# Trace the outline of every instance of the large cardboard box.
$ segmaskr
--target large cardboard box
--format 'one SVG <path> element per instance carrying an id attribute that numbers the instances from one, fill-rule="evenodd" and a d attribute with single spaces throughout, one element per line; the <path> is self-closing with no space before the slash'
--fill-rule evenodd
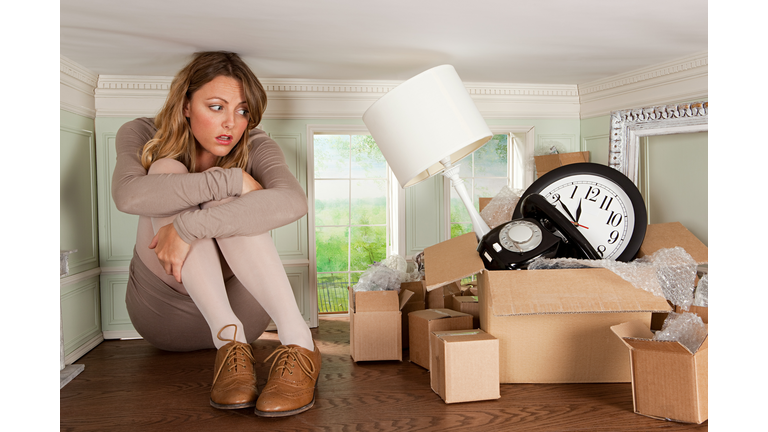
<path id="1" fill-rule="evenodd" d="M 430 336 L 431 347 L 430 366 L 430 380 L 432 389 L 447 403 L 466 402 L 472 401 L 500 399 L 499 370 L 499 348 L 498 339 L 478 329 L 474 330 L 461 330 L 432 332 Z"/>
<path id="2" fill-rule="evenodd" d="M 643 322 L 632 321 L 611 327 L 612 331 L 620 338 L 629 350 L 634 408 L 636 413 L 655 418 L 700 424 L 708 419 L 708 336 L 694 353 L 677 341 L 654 341 L 652 332 Z"/>
<path id="3" fill-rule="evenodd" d="M 639 289 L 609 270 L 603 268 L 520 271 L 486 271 L 476 250 L 477 242 L 474 232 L 425 248 L 426 290 L 478 273 L 478 292 L 480 311 L 480 328 L 500 340 L 500 379 L 502 383 L 631 382 L 630 372 L 626 366 L 629 356 L 626 349 L 611 332 L 610 326 L 637 319 L 650 326 L 651 313 L 669 313 L 672 309 L 666 300 Z M 662 248 L 678 246 L 689 241 L 688 232 L 679 223 L 658 229 L 649 228 L 645 238 L 654 246 L 643 247 L 646 254 Z M 693 253 L 683 246 L 699 262 L 706 260 L 706 247 L 699 242 L 690 246 Z"/>
<path id="4" fill-rule="evenodd" d="M 472 330 L 472 319 L 471 315 L 449 309 L 427 309 L 409 313 L 409 341 L 410 339 L 409 355 L 410 361 L 423 367 L 429 370 L 430 354 L 430 333 L 436 331 L 459 330 Z"/>
<path id="5" fill-rule="evenodd" d="M 409 324 L 408 313 L 426 309 L 425 298 L 426 300 L 426 287 L 424 281 L 423 281 L 401 283 L 400 290 L 407 290 L 413 292 L 413 294 L 403 307 L 401 310 L 402 346 L 403 350 L 409 349 Z"/>
<path id="6" fill-rule="evenodd" d="M 426 309 L 434 309 L 451 308 L 453 304 L 453 297 L 461 294 L 461 287 L 460 282 L 456 281 L 445 285 L 437 289 L 434 288 L 428 291 L 426 295 Z"/>
<path id="7" fill-rule="evenodd" d="M 402 360 L 401 310 L 413 293 L 407 290 L 395 291 L 356 291 L 349 289 L 350 336 L 350 354 L 354 361 Z"/>

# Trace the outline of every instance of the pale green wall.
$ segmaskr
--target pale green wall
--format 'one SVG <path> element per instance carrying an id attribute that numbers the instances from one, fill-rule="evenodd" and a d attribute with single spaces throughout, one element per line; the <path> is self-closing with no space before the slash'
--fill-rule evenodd
<path id="1" fill-rule="evenodd" d="M 60 290 L 60 302 L 64 349 L 64 353 L 67 357 L 80 347 L 101 336 L 99 293 L 99 278 L 95 273 L 90 277 L 81 274 L 99 268 L 97 217 L 97 191 L 94 120 L 86 117 L 60 110 L 60 250 L 78 250 L 68 256 L 70 275 L 62 280 Z"/>
<path id="2" fill-rule="evenodd" d="M 590 162 L 608 165 L 608 157 L 610 142 L 609 134 L 610 130 L 610 115 L 581 120 L 581 151 L 590 151 Z"/>

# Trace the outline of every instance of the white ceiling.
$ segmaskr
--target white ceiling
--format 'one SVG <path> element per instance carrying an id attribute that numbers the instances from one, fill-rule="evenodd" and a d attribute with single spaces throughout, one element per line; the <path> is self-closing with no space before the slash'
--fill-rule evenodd
<path id="1" fill-rule="evenodd" d="M 428 68 L 442 64 L 453 64 L 464 82 L 555 84 L 582 84 L 690 55 L 708 51 L 708 14 L 706 0 L 644 0 L 640 3 L 616 0 L 385 0 L 134 0 L 130 1 L 60 0 L 60 53 L 97 74 L 172 76 L 187 62 L 191 53 L 204 50 L 226 50 L 238 52 L 260 78 L 288 78 L 358 80 L 404 80 Z"/>

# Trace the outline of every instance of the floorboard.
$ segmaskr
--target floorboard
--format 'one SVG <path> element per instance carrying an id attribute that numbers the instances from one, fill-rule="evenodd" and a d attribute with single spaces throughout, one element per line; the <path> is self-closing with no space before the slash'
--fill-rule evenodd
<path id="1" fill-rule="evenodd" d="M 633 413 L 631 384 L 502 385 L 500 400 L 446 405 L 430 388 L 428 371 L 407 361 L 407 350 L 403 362 L 353 362 L 349 355 L 349 324 L 346 316 L 323 316 L 313 333 L 323 355 L 323 363 L 318 383 L 315 406 L 309 411 L 289 418 L 271 419 L 257 417 L 251 410 L 218 410 L 208 404 L 215 350 L 204 350 L 188 353 L 174 353 L 158 350 L 142 340 L 105 341 L 77 362 L 85 365 L 85 370 L 60 391 L 60 431 L 220 431 L 229 430 L 342 431 L 453 431 L 464 430 L 481 431 L 514 430 L 537 431 L 569 431 L 708 430 L 707 422 L 701 425 L 676 423 L 649 418 Z M 256 359 L 261 363 L 279 344 L 276 334 L 267 332 L 253 345 Z M 258 363 L 257 370 L 260 388 L 264 385 L 270 365 Z"/>

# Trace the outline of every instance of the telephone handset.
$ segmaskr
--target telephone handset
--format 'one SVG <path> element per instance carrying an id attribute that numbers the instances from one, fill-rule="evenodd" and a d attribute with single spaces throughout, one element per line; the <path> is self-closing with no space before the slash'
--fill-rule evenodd
<path id="1" fill-rule="evenodd" d="M 512 220 L 494 228 L 481 239 L 477 249 L 487 270 L 504 270 L 525 269 L 531 261 L 539 257 L 552 258 L 568 257 L 572 258 L 601 259 L 600 255 L 577 229 L 575 225 L 553 206 L 541 194 L 530 194 L 521 199 L 520 207 L 523 218 Z"/>

